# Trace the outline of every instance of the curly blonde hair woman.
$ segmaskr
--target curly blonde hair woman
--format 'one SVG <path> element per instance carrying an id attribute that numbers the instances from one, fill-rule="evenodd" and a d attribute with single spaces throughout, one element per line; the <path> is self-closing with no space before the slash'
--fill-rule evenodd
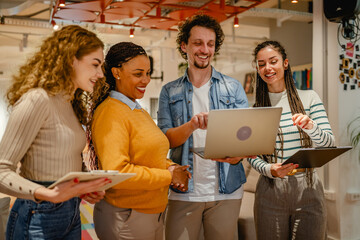
<path id="1" fill-rule="evenodd" d="M 39 51 L 35 53 L 33 57 L 29 59 L 27 63 L 20 68 L 18 75 L 13 76 L 13 83 L 7 93 L 7 97 L 10 105 L 14 105 L 21 97 L 26 92 L 33 88 L 43 88 L 49 95 L 53 96 L 60 93 L 65 93 L 72 97 L 72 105 L 77 116 L 82 124 L 87 125 L 89 122 L 88 109 L 91 103 L 91 95 L 83 89 L 75 89 L 74 83 L 69 76 L 71 76 L 73 69 L 72 65 L 74 56 L 79 59 L 83 56 L 88 54 L 98 48 L 104 48 L 102 41 L 93 33 L 75 25 L 71 25 L 63 28 L 61 31 L 54 32 L 52 36 L 46 39 L 41 46 Z M 105 83 L 104 78 L 101 78 L 95 88 L 93 93 L 94 97 L 99 95 Z"/>
<path id="2" fill-rule="evenodd" d="M 44 41 L 40 48 L 26 64 L 21 67 L 18 74 L 13 77 L 14 81 L 7 94 L 12 111 L 0 146 L 0 191 L 17 197 L 10 214 L 6 234 L 6 239 L 81 239 L 81 224 L 79 210 L 80 197 L 92 203 L 97 202 L 104 197 L 104 193 L 96 190 L 108 183 L 108 179 L 100 179 L 83 183 L 76 179 L 60 184 L 50 190 L 46 187 L 70 171 L 82 171 L 82 161 L 81 154 L 86 144 L 86 138 L 82 124 L 86 126 L 91 122 L 91 111 L 94 95 L 98 94 L 104 86 L 102 66 L 104 61 L 103 43 L 95 34 L 78 26 L 70 25 L 54 33 Z M 20 176 L 15 171 L 17 165 L 21 161 Z"/>

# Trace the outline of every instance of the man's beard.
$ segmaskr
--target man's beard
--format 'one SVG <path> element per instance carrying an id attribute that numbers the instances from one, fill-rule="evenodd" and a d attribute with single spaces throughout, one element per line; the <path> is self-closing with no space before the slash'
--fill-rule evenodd
<path id="1" fill-rule="evenodd" d="M 204 69 L 208 67 L 210 63 L 210 61 L 206 62 L 208 63 L 204 65 L 199 65 L 195 60 L 194 66 L 198 68 L 199 69 Z"/>

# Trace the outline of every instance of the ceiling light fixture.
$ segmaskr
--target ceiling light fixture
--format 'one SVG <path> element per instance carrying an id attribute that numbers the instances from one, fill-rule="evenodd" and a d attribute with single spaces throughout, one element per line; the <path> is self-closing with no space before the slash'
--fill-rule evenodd
<path id="1" fill-rule="evenodd" d="M 156 17 L 161 17 L 161 9 L 162 8 L 158 7 L 156 9 Z"/>
<path id="2" fill-rule="evenodd" d="M 291 3 L 298 3 L 298 0 L 291 0 Z"/>
<path id="3" fill-rule="evenodd" d="M 239 20 L 237 16 L 235 16 L 234 21 L 234 25 L 232 25 L 236 28 L 239 27 Z"/>
<path id="4" fill-rule="evenodd" d="M 59 29 L 59 24 L 58 26 L 54 20 L 52 20 L 51 23 L 52 27 L 53 25 L 53 30 L 55 30 L 55 31 Z"/>
<path id="5" fill-rule="evenodd" d="M 65 0 L 59 0 L 59 7 L 65 7 Z"/>
<path id="6" fill-rule="evenodd" d="M 134 28 L 130 28 L 130 33 L 129 37 L 132 38 L 134 38 Z"/>

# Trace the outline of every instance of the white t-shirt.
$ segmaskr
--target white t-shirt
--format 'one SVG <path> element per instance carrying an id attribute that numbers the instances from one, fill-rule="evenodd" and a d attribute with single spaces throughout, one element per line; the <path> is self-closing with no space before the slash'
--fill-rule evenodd
<path id="1" fill-rule="evenodd" d="M 204 159 L 193 153 L 193 169 L 194 191 L 186 194 L 176 193 L 171 191 L 169 199 L 176 200 L 198 202 L 206 202 L 231 199 L 238 199 L 242 198 L 243 192 L 243 186 L 231 194 L 219 194 L 219 176 L 217 162 L 208 159 Z M 193 95 L 192 100 L 193 116 L 202 112 L 209 112 L 209 92 L 211 84 L 211 81 L 209 81 L 199 88 L 193 87 Z M 205 147 L 206 130 L 198 129 L 193 132 L 193 147 Z"/>

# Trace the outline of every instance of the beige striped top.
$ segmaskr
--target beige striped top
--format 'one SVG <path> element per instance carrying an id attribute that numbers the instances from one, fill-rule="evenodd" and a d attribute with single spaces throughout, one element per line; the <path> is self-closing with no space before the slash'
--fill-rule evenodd
<path id="1" fill-rule="evenodd" d="M 12 195 L 16 197 L 34 200 L 33 194 L 35 189 L 41 186 L 23 178 L 39 181 L 54 181 L 71 171 L 82 171 L 82 162 L 81 153 L 85 146 L 86 140 L 84 131 L 72 108 L 70 101 L 61 95 L 49 96 L 44 89 L 36 88 L 29 91 L 23 95 L 13 108 L 4 134 L 0 144 L 0 191 L 6 194 Z M 21 162 L 20 176 L 15 172 L 19 162 Z"/>

